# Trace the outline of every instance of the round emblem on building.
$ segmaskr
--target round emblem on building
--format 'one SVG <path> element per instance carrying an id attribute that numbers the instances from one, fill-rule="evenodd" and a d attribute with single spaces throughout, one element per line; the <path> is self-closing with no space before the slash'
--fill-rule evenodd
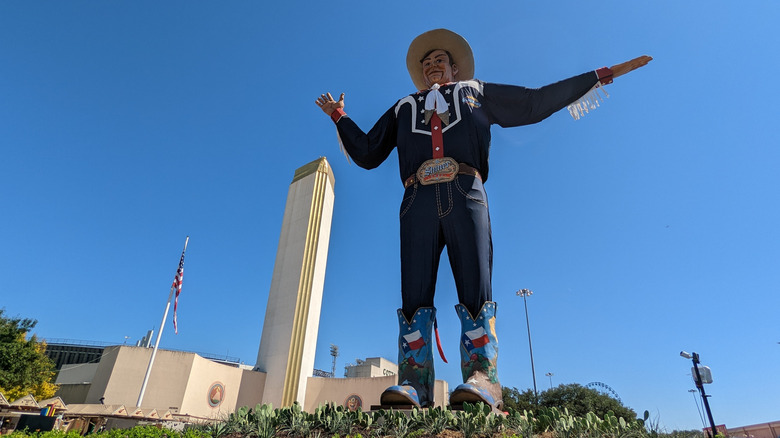
<path id="1" fill-rule="evenodd" d="M 344 403 L 344 407 L 351 411 L 355 411 L 359 408 L 362 408 L 362 400 L 360 396 L 355 394 L 352 394 L 346 398 Z"/>
<path id="2" fill-rule="evenodd" d="M 223 384 L 220 382 L 216 382 L 211 385 L 208 391 L 207 397 L 209 405 L 212 407 L 216 407 L 220 405 L 224 398 L 225 389 Z"/>

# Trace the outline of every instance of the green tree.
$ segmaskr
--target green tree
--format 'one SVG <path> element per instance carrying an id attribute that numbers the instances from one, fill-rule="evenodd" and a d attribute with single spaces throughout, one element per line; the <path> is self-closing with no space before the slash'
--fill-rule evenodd
<path id="1" fill-rule="evenodd" d="M 27 340 L 27 333 L 37 325 L 37 320 L 15 317 L 11 318 L 4 315 L 6 309 L 0 309 L 0 390 L 10 402 L 31 393 L 38 400 L 49 398 L 53 396 L 57 388 L 52 382 L 55 374 L 53 362 L 45 354 L 45 343 L 38 341 L 34 334 Z"/>
<path id="2" fill-rule="evenodd" d="M 568 409 L 569 414 L 576 416 L 585 416 L 589 411 L 602 418 L 606 413 L 611 411 L 616 417 L 622 417 L 627 420 L 633 420 L 637 418 L 636 412 L 610 396 L 577 384 L 565 384 L 540 392 L 538 406 L 551 408 Z M 502 387 L 505 408 L 512 408 L 520 412 L 524 410 L 535 410 L 534 394 L 532 389 L 521 392 L 515 388 Z"/>
<path id="3" fill-rule="evenodd" d="M 636 412 L 629 408 L 622 405 L 622 403 L 608 395 L 599 392 L 589 388 L 584 387 L 578 384 L 566 384 L 545 391 L 540 394 L 540 404 L 547 407 L 567 408 L 570 414 L 576 416 L 583 416 L 589 412 L 592 412 L 598 416 L 603 418 L 606 413 L 610 411 L 617 417 L 622 417 L 627 420 L 633 420 L 637 418 Z"/>
<path id="4" fill-rule="evenodd" d="M 516 387 L 510 388 L 506 387 L 502 387 L 502 396 L 504 403 L 504 410 L 512 409 L 520 413 L 521 413 L 525 410 L 531 411 L 536 408 L 534 401 L 534 394 L 532 389 L 528 389 L 522 392 L 519 391 Z"/>

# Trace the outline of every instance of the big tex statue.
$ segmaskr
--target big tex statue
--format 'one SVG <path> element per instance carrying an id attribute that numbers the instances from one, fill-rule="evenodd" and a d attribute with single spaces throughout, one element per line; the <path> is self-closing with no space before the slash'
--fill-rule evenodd
<path id="1" fill-rule="evenodd" d="M 474 56 L 464 37 L 445 29 L 437 29 L 422 34 L 412 41 L 406 59 L 408 71 L 418 91 L 401 99 L 386 111 L 367 134 L 344 112 L 344 93 L 336 101 L 329 92 L 316 99 L 316 103 L 336 124 L 341 145 L 355 163 L 369 170 L 381 164 L 394 148 L 398 149 L 400 177 L 405 190 L 400 209 L 402 308 L 398 310 L 399 332 L 398 358 L 399 364 L 398 385 L 388 388 L 381 396 L 382 405 L 433 405 L 434 375 L 432 334 L 436 319 L 434 296 L 438 265 L 443 248 L 447 246 L 459 301 L 456 310 L 461 323 L 460 353 L 463 382 L 450 395 L 451 405 L 480 401 L 500 410 L 503 404 L 497 370 L 498 341 L 495 328 L 496 303 L 492 301 L 492 240 L 487 198 L 483 185 L 488 179 L 491 124 L 510 127 L 535 123 L 568 106 L 575 119 L 593 105 L 599 88 L 617 77 L 648 63 L 652 58 L 645 56 L 608 68 L 604 67 L 537 89 L 483 82 L 474 78 Z"/>

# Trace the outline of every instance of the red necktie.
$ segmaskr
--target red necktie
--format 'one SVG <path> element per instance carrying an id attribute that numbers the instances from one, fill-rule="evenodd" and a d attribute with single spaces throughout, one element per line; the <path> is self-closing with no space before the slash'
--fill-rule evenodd
<path id="1" fill-rule="evenodd" d="M 432 141 L 432 154 L 433 158 L 444 158 L 443 149 L 442 122 L 438 115 L 434 112 L 432 116 L 430 121 Z"/>

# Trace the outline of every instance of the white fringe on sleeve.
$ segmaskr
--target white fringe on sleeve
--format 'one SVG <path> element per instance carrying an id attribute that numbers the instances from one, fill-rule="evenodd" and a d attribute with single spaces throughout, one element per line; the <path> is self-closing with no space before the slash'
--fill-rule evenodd
<path id="1" fill-rule="evenodd" d="M 351 164 L 351 160 L 349 155 L 344 146 L 341 138 L 337 129 L 337 132 L 336 132 L 340 150 L 344 155 L 349 163 Z"/>
<path id="2" fill-rule="evenodd" d="M 594 110 L 599 107 L 604 98 L 609 98 L 609 94 L 603 88 L 598 81 L 586 94 L 576 101 L 567 106 L 567 108 L 571 116 L 576 120 L 578 120 L 585 115 L 591 110 Z M 604 97 L 599 94 L 599 90 L 603 93 Z"/>

